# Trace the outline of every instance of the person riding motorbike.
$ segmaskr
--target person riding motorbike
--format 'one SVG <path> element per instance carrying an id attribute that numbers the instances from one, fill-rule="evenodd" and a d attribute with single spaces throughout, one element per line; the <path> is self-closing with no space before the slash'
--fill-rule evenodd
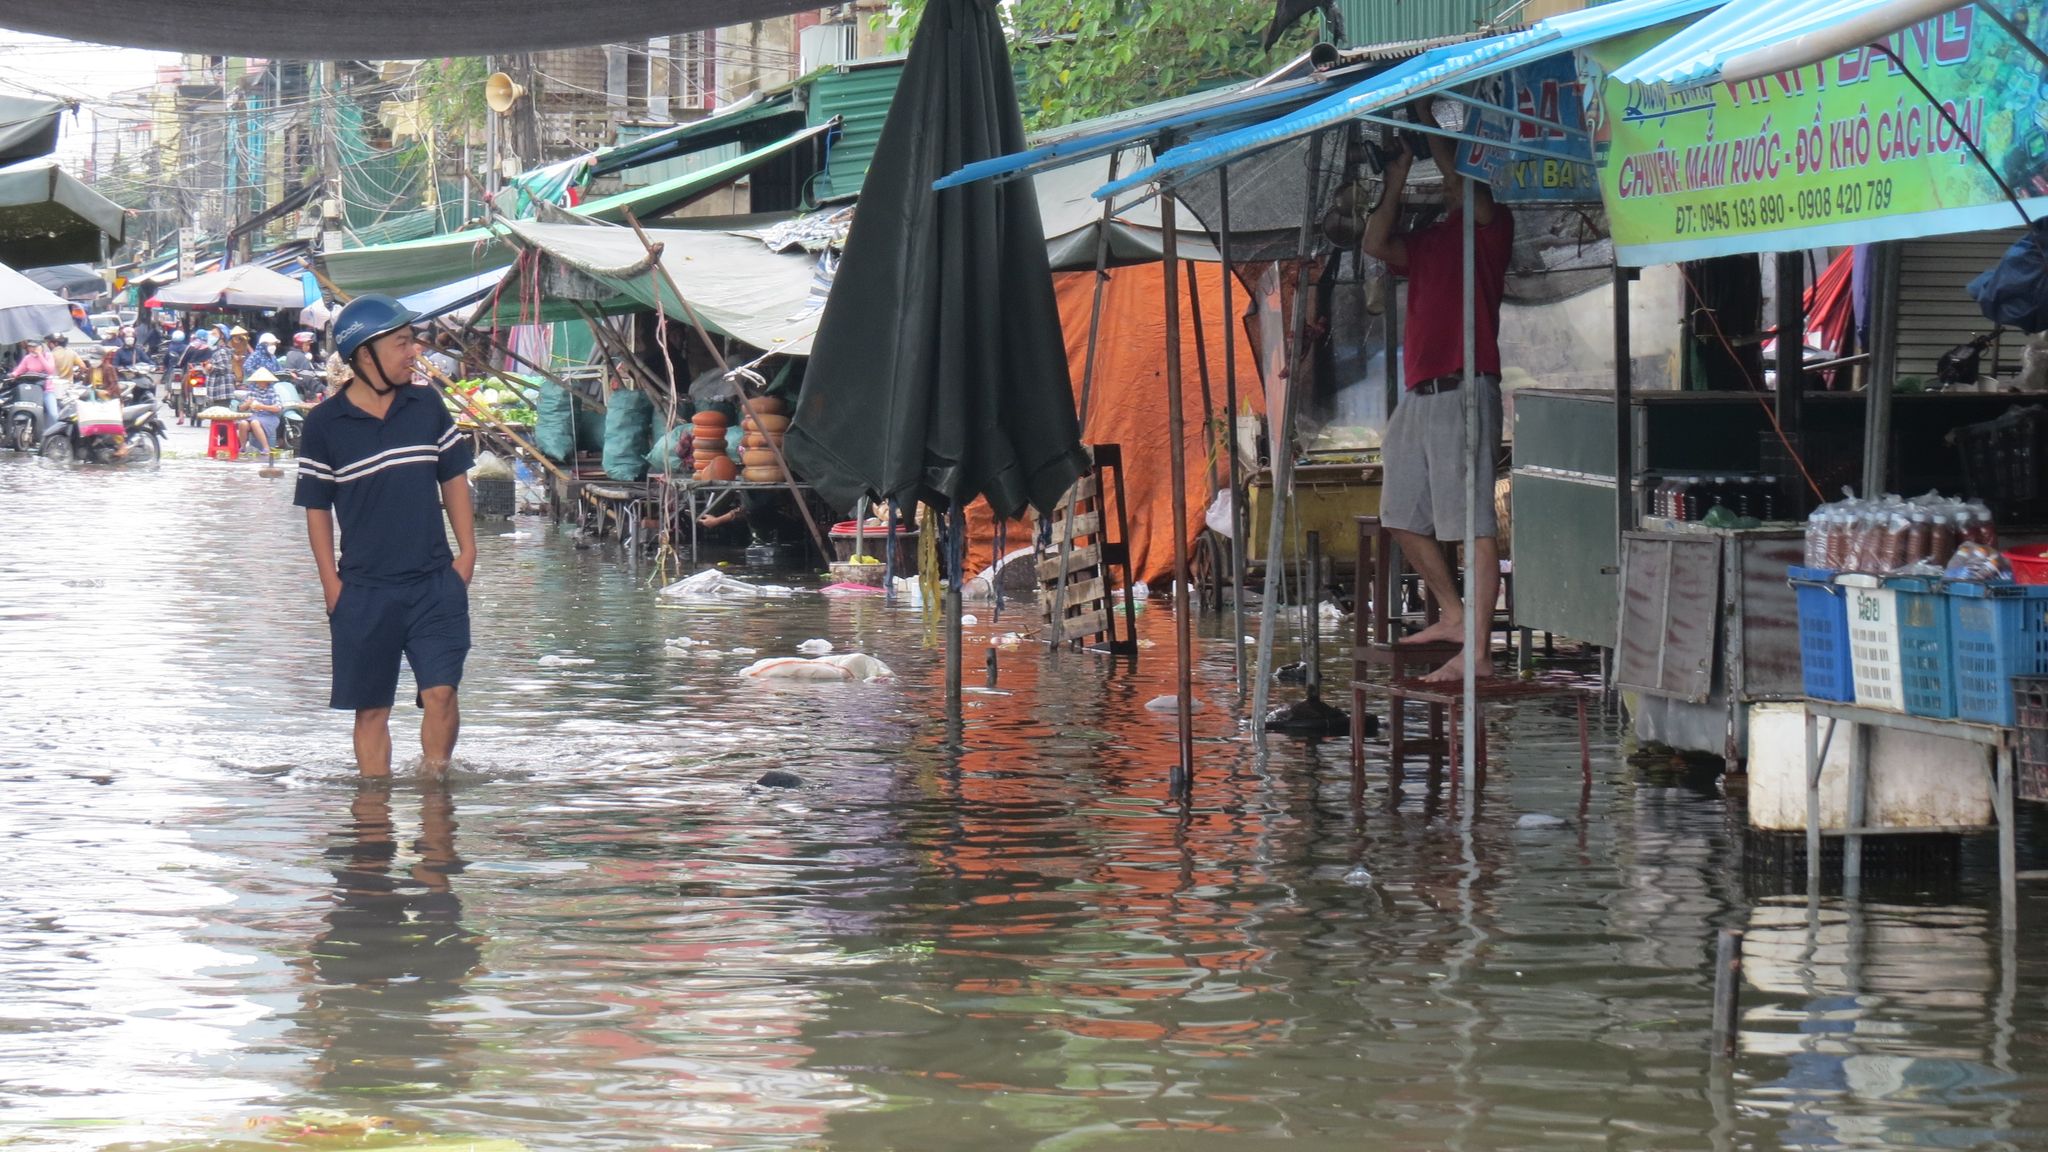
<path id="1" fill-rule="evenodd" d="M 138 345 L 137 338 L 132 327 L 124 327 L 120 337 L 120 344 L 111 357 L 116 368 L 139 368 L 150 364 L 145 350 Z"/>
<path id="2" fill-rule="evenodd" d="M 160 346 L 160 366 L 168 373 L 176 373 L 188 346 L 186 334 L 182 328 L 173 328 Z"/>
<path id="3" fill-rule="evenodd" d="M 274 333 L 264 332 L 256 338 L 255 346 L 244 366 L 244 375 L 263 367 L 274 373 L 282 373 L 284 369 L 277 357 L 279 342 L 278 338 Z"/>
<path id="4" fill-rule="evenodd" d="M 177 392 L 180 399 L 179 408 L 182 418 L 188 422 L 195 422 L 197 413 L 205 404 L 205 395 L 188 387 L 185 380 L 195 368 L 211 378 L 211 362 L 214 352 L 209 334 L 202 328 L 194 328 L 186 349 L 172 369 L 172 377 L 176 382 Z"/>
<path id="5" fill-rule="evenodd" d="M 121 402 L 124 397 L 124 389 L 117 366 L 107 360 L 103 360 L 88 370 L 85 382 L 88 395 L 103 400 Z M 117 446 L 115 459 L 124 459 L 129 455 L 130 449 L 125 432 L 111 435 Z"/>
<path id="6" fill-rule="evenodd" d="M 47 339 L 43 342 L 29 341 L 22 341 L 23 353 L 9 377 L 28 375 L 50 376 L 55 374 L 55 365 L 50 353 L 52 342 Z"/>
<path id="7" fill-rule="evenodd" d="M 83 358 L 70 348 L 70 333 L 60 330 L 52 334 L 49 341 L 48 354 L 52 367 L 51 375 L 67 381 L 76 379 L 84 366 Z"/>
<path id="8" fill-rule="evenodd" d="M 283 357 L 284 372 L 296 385 L 304 398 L 311 402 L 317 401 L 323 388 L 324 382 L 319 365 L 313 355 L 315 336 L 311 331 L 300 331 L 293 336 L 293 348 Z"/>

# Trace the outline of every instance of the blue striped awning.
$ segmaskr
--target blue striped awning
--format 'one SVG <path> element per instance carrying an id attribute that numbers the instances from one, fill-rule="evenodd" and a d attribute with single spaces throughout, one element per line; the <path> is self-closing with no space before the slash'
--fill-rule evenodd
<path id="1" fill-rule="evenodd" d="M 1105 155 L 1130 147 L 1150 144 L 1168 132 L 1183 137 L 1268 117 L 1304 106 L 1326 96 L 1332 88 L 1331 76 L 1320 75 L 1273 84 L 1251 83 L 1219 93 L 1211 92 L 1164 102 L 1130 115 L 1104 118 L 1103 126 L 1093 131 L 1072 132 L 1034 148 L 969 164 L 933 183 L 936 190 L 988 179 L 1012 178 Z"/>
<path id="2" fill-rule="evenodd" d="M 1321 101 L 1275 119 L 1173 148 L 1149 167 L 1098 189 L 1094 196 L 1104 200 L 1142 186 L 1174 183 L 1213 169 L 1235 159 L 1364 116 L 1561 53 L 1717 8 L 1725 0 L 1616 0 L 1612 3 L 1544 19 L 1522 30 L 1484 40 L 1432 50 Z"/>
<path id="3" fill-rule="evenodd" d="M 1844 23 L 1886 8 L 1897 7 L 1897 0 L 1733 0 L 1650 51 L 1611 71 L 1611 78 L 1618 83 L 1688 87 L 1718 81 L 1725 65 L 1738 56 Z"/>

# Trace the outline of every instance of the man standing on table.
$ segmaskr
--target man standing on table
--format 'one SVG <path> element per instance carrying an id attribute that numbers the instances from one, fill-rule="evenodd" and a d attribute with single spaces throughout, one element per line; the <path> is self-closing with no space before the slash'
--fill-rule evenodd
<path id="1" fill-rule="evenodd" d="M 1384 480 L 1381 517 L 1441 610 L 1438 621 L 1401 644 L 1464 643 L 1464 607 L 1439 543 L 1463 541 L 1467 499 L 1478 501 L 1474 555 L 1465 558 L 1481 620 L 1478 653 L 1460 653 L 1423 678 L 1436 681 L 1462 680 L 1465 659 L 1474 659 L 1476 676 L 1490 676 L 1491 613 L 1499 590 L 1498 527 L 1494 504 L 1495 466 L 1501 435 L 1499 317 L 1514 229 L 1511 212 L 1494 202 L 1485 183 L 1473 188 L 1474 264 L 1478 293 L 1474 303 L 1474 341 L 1482 449 L 1468 490 L 1464 472 L 1469 455 L 1464 407 L 1463 177 L 1457 172 L 1455 142 L 1431 134 L 1427 147 L 1443 178 L 1444 217 L 1404 234 L 1396 234 L 1405 184 L 1415 155 L 1405 147 L 1387 164 L 1384 195 L 1368 220 L 1364 250 L 1410 281 L 1401 348 L 1406 395 L 1396 407 L 1383 440 Z"/>
<path id="2" fill-rule="evenodd" d="M 386 295 L 356 297 L 336 319 L 337 354 L 351 373 L 345 387 L 309 412 L 303 428 L 295 503 L 307 510 L 309 537 L 330 623 L 333 670 L 330 708 L 354 711 L 354 751 L 361 774 L 388 776 L 393 755 L 388 719 L 395 699 L 401 655 L 412 668 L 422 710 L 422 773 L 438 774 L 451 760 L 460 725 L 457 692 L 470 642 L 467 590 L 477 559 L 468 475 L 472 454 L 434 389 L 410 383 L 418 350 L 411 327 L 417 315 Z M 451 555 L 442 522 L 444 508 L 458 545 Z M 339 519 L 341 546 L 337 563 L 334 531 Z"/>

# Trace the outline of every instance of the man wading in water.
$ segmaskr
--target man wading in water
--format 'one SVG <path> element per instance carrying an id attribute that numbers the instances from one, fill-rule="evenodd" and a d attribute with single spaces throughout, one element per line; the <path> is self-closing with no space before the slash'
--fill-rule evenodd
<path id="1" fill-rule="evenodd" d="M 306 509 L 310 542 L 330 621 L 332 661 L 331 708 L 354 711 L 354 753 L 363 776 L 389 775 L 392 749 L 388 725 L 402 657 L 412 666 L 422 710 L 422 773 L 440 773 L 450 762 L 460 726 L 457 692 L 470 642 L 467 591 L 477 560 L 468 472 L 472 453 L 433 388 L 411 384 L 417 348 L 411 326 L 417 315 L 386 295 L 356 297 L 336 318 L 337 354 L 352 373 L 345 388 L 307 413 L 300 447 L 295 504 Z M 451 555 L 441 520 L 444 506 L 459 549 Z M 339 518 L 341 549 L 337 565 L 334 525 Z"/>

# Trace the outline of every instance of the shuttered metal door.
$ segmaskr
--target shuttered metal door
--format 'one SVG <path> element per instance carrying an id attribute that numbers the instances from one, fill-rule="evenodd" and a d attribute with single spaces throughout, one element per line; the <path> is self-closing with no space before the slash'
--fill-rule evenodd
<path id="1" fill-rule="evenodd" d="M 1996 263 L 2022 234 L 2021 228 L 1906 241 L 1901 258 L 1897 376 L 1933 379 L 1938 358 L 1948 350 L 1993 327 L 1966 291 L 1966 284 Z M 2019 341 L 2010 334 L 1985 354 L 1980 370 L 1989 374 L 2011 375 L 2019 370 Z"/>

